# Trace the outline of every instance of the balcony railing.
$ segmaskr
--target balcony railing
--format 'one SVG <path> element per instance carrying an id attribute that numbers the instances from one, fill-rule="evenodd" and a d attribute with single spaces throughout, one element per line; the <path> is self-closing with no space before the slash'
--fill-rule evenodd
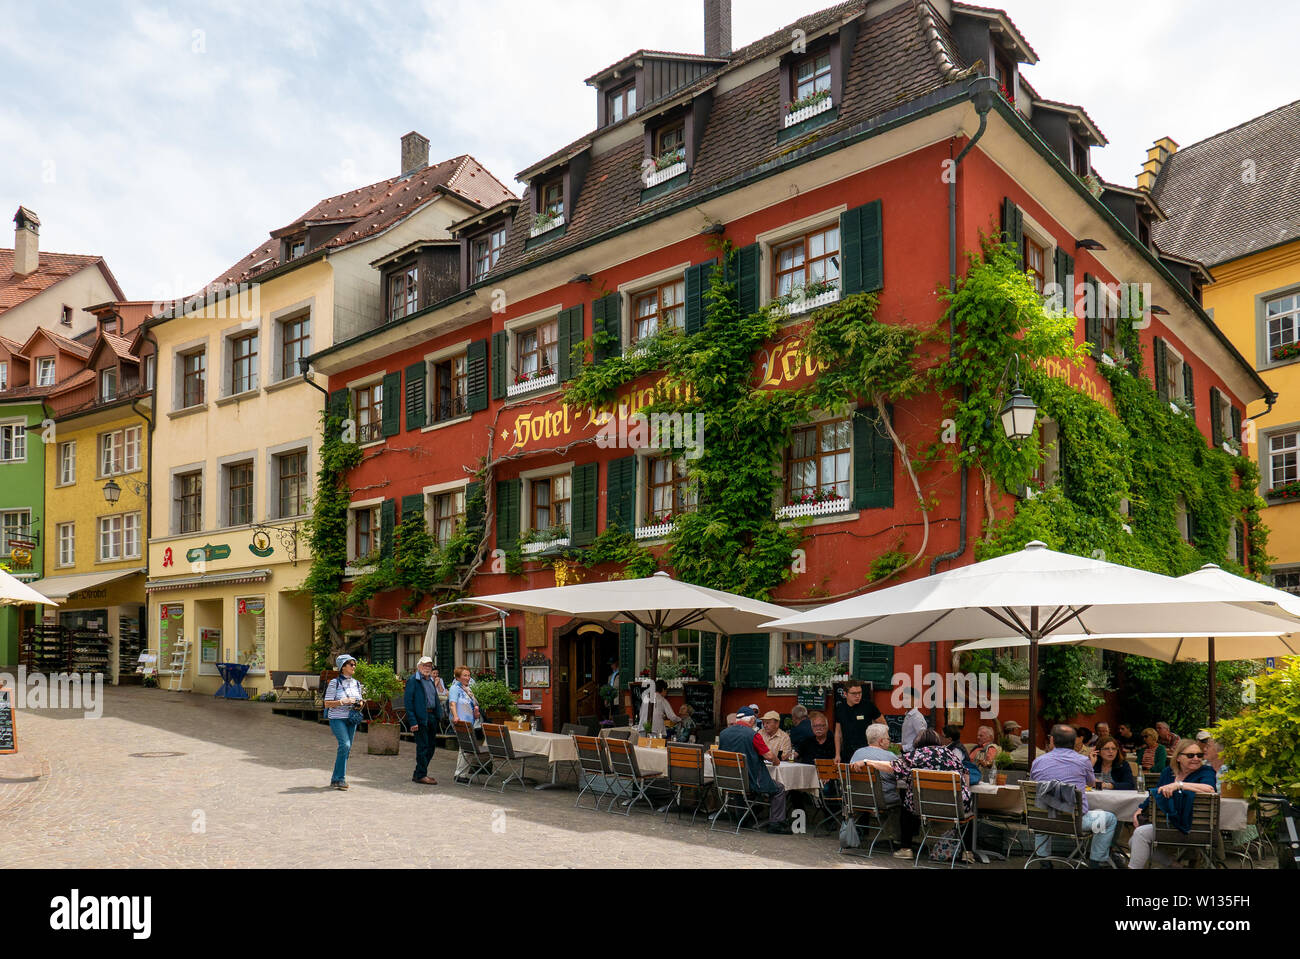
<path id="1" fill-rule="evenodd" d="M 377 420 L 358 426 L 358 442 L 363 444 L 380 441 L 384 438 L 382 430 L 382 422 Z"/>
<path id="2" fill-rule="evenodd" d="M 463 395 L 457 395 L 442 400 L 431 402 L 428 411 L 428 421 L 432 424 L 437 424 L 460 418 L 468 415 L 467 402 L 467 397 Z"/>
<path id="3" fill-rule="evenodd" d="M 553 371 L 530 374 L 519 374 L 516 378 L 516 382 L 507 387 L 507 396 L 511 398 L 542 389 L 556 386 L 558 382 L 558 373 Z"/>

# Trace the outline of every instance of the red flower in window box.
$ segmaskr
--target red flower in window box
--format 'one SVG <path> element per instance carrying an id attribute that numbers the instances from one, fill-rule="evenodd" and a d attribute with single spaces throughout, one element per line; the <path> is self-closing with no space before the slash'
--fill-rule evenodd
<path id="1" fill-rule="evenodd" d="M 1272 350 L 1271 356 L 1274 361 L 1280 361 L 1300 357 L 1300 343 L 1292 343 L 1280 346 Z"/>

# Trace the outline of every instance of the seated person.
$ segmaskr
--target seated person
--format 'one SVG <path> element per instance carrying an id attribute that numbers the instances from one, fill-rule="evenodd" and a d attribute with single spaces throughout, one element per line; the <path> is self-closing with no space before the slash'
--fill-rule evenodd
<path id="1" fill-rule="evenodd" d="M 1160 776 L 1160 784 L 1153 792 L 1157 806 L 1182 833 L 1190 833 L 1194 793 L 1214 793 L 1216 789 L 1216 776 L 1213 770 L 1204 764 L 1204 749 L 1196 740 L 1183 740 L 1175 747 L 1173 765 L 1165 767 Z M 1161 849 L 1152 850 L 1155 828 L 1154 824 L 1138 825 L 1140 810 L 1134 814 L 1133 821 L 1136 828 L 1130 841 L 1130 869 L 1143 869 L 1152 858 L 1161 866 L 1168 866 L 1172 859 Z"/>
<path id="2" fill-rule="evenodd" d="M 780 759 L 770 752 L 766 742 L 761 734 L 755 730 L 756 710 L 747 706 L 737 710 L 735 723 L 722 731 L 718 738 L 718 746 L 721 751 L 740 753 L 745 756 L 749 788 L 752 792 L 769 801 L 770 807 L 767 832 L 789 834 L 791 828 L 785 823 L 787 799 L 785 787 L 773 781 L 767 769 L 768 762 L 775 766 L 780 764 Z"/>
<path id="3" fill-rule="evenodd" d="M 666 726 L 674 725 L 677 717 L 664 695 L 668 688 L 666 680 L 659 679 L 655 682 L 653 695 L 643 696 L 639 722 L 642 731 L 648 722 L 651 726 L 652 735 L 657 738 L 664 738 L 666 734 Z"/>
<path id="4" fill-rule="evenodd" d="M 791 717 L 793 725 L 789 733 L 792 751 L 792 758 L 797 755 L 803 742 L 814 737 L 807 707 L 797 704 L 791 708 Z"/>
<path id="5" fill-rule="evenodd" d="M 1142 731 L 1144 745 L 1138 752 L 1137 758 L 1143 771 L 1160 772 L 1168 766 L 1168 761 L 1165 747 L 1159 743 L 1157 730 L 1149 727 Z"/>
<path id="6" fill-rule="evenodd" d="M 696 725 L 693 719 L 693 707 L 684 703 L 679 713 L 679 721 L 674 730 L 674 738 L 677 743 L 691 743 Z"/>
<path id="7" fill-rule="evenodd" d="M 994 740 L 994 732 L 991 726 L 980 726 L 977 731 L 976 744 L 970 755 L 970 760 L 980 769 L 982 781 L 986 782 L 990 781 L 991 775 L 996 775 L 996 756 L 1002 751 Z"/>
<path id="8" fill-rule="evenodd" d="M 1092 731 L 1083 725 L 1076 728 L 1076 741 L 1074 745 L 1075 751 L 1085 755 L 1088 754 L 1089 745 L 1093 738 Z"/>
<path id="9" fill-rule="evenodd" d="M 1201 744 L 1205 754 L 1203 762 L 1215 771 L 1216 775 L 1221 772 L 1223 761 L 1220 751 L 1221 747 L 1208 730 L 1201 730 L 1196 735 L 1196 741 Z"/>
<path id="10" fill-rule="evenodd" d="M 829 734 L 829 722 L 827 716 L 822 711 L 814 711 L 807 714 L 812 731 L 812 738 L 804 742 L 798 752 L 796 762 L 813 765 L 817 759 L 835 760 L 836 746 L 834 740 Z"/>
<path id="11" fill-rule="evenodd" d="M 897 757 L 890 749 L 889 727 L 884 724 L 873 724 L 867 728 L 868 745 L 856 751 L 849 762 L 860 772 L 866 760 L 877 760 L 891 764 L 890 771 L 880 770 L 882 790 L 888 805 L 894 806 L 900 803 L 896 778 L 892 769 L 892 764 Z"/>
<path id="12" fill-rule="evenodd" d="M 762 728 L 760 732 L 767 744 L 771 753 L 785 760 L 790 760 L 792 752 L 790 736 L 780 728 L 781 715 L 772 709 L 762 715 Z"/>
<path id="13" fill-rule="evenodd" d="M 1117 728 L 1117 733 L 1116 737 L 1123 749 L 1128 753 L 1132 753 L 1142 748 L 1144 744 L 1141 736 L 1135 736 L 1130 725 L 1126 723 L 1120 723 Z"/>
<path id="14" fill-rule="evenodd" d="M 1019 723 L 1013 720 L 1009 720 L 1002 725 L 1003 737 L 1000 747 L 1005 751 L 1014 751 L 1022 742 L 1022 731 Z"/>
<path id="15" fill-rule="evenodd" d="M 912 769 L 932 769 L 961 774 L 962 805 L 965 812 L 971 812 L 972 802 L 968 779 L 963 761 L 960 755 L 943 745 L 939 732 L 930 727 L 917 734 L 911 751 L 891 761 L 868 759 L 862 760 L 863 764 L 871 766 L 881 773 L 892 772 L 897 782 L 903 784 L 903 801 L 900 807 L 900 827 L 902 846 L 893 854 L 898 858 L 913 859 L 916 855 L 911 848 L 914 836 L 921 824 L 912 792 Z M 963 841 L 969 847 L 972 829 L 966 828 L 963 832 Z M 968 847 L 962 858 L 973 860 L 973 854 Z"/>
<path id="16" fill-rule="evenodd" d="M 1098 788 L 1105 789 L 1135 790 L 1138 788 L 1134 779 L 1132 770 L 1125 758 L 1123 750 L 1116 739 L 1110 736 L 1104 736 L 1099 739 L 1095 748 L 1096 758 L 1093 766 Z"/>
<path id="17" fill-rule="evenodd" d="M 1097 781 L 1092 765 L 1073 748 L 1078 738 L 1074 728 L 1066 724 L 1059 724 L 1052 727 L 1050 739 L 1053 749 L 1035 759 L 1031 769 L 1031 779 L 1040 784 L 1056 781 L 1074 786 L 1082 796 L 1082 817 L 1080 826 L 1084 832 L 1094 832 L 1090 853 L 1089 868 L 1100 869 L 1106 864 L 1117 825 L 1117 816 L 1107 810 L 1089 810 L 1086 789 Z M 1050 854 L 1052 836 L 1039 835 L 1036 844 L 1037 854 L 1044 857 Z M 1051 868 L 1051 862 L 1041 862 L 1039 868 Z"/>
<path id="18" fill-rule="evenodd" d="M 964 760 L 969 760 L 970 757 L 964 745 L 961 741 L 961 735 L 962 731 L 961 727 L 954 724 L 949 724 L 944 726 L 942 731 L 946 746 L 960 754 Z"/>
<path id="19" fill-rule="evenodd" d="M 1104 737 L 1112 736 L 1110 729 L 1109 724 L 1105 722 L 1098 722 L 1093 735 L 1087 745 L 1091 747 L 1096 747 L 1100 739 Z"/>

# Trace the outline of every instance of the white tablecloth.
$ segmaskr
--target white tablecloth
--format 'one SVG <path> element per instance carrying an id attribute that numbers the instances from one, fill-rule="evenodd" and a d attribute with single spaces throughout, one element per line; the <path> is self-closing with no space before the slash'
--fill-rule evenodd
<path id="1" fill-rule="evenodd" d="M 1133 815 L 1147 798 L 1147 792 L 1125 790 L 1089 790 L 1086 795 L 1089 809 L 1097 809 L 1113 812 L 1121 823 L 1131 822 Z M 1224 831 L 1242 830 L 1247 824 L 1248 803 L 1244 800 L 1232 798 L 1220 798 L 1220 828 Z M 970 788 L 973 795 L 989 797 L 999 794 L 996 801 L 985 802 L 986 809 L 1002 808 L 1005 791 L 1009 790 L 1020 791 L 1016 785 L 998 787 L 982 783 Z"/>
<path id="2" fill-rule="evenodd" d="M 516 753 L 543 756 L 549 763 L 562 762 L 576 762 L 578 757 L 572 737 L 556 733 L 509 730 L 510 740 Z"/>
<path id="3" fill-rule="evenodd" d="M 820 786 L 815 766 L 789 762 L 784 762 L 777 766 L 768 765 L 768 771 L 773 781 L 783 786 L 789 791 L 819 792 Z M 639 747 L 635 748 L 639 768 L 642 772 L 663 775 L 668 774 L 667 748 Z M 710 781 L 713 777 L 713 767 L 711 755 L 705 752 L 705 778 Z"/>

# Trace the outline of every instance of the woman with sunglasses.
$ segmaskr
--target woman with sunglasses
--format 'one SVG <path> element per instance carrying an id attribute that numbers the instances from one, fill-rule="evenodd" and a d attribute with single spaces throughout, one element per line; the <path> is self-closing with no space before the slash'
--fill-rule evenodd
<path id="1" fill-rule="evenodd" d="M 1194 740 L 1181 740 L 1174 746 L 1173 763 L 1161 773 L 1160 785 L 1152 791 L 1158 809 L 1165 813 L 1173 825 L 1185 834 L 1190 832 L 1192 820 L 1192 808 L 1195 794 L 1213 794 L 1216 790 L 1216 776 L 1213 769 L 1204 763 L 1203 747 Z M 1151 851 L 1155 828 L 1153 824 L 1138 825 L 1138 812 L 1133 819 L 1136 828 L 1130 841 L 1130 869 L 1143 869 L 1152 857 L 1162 866 L 1168 866 L 1171 858 L 1162 850 Z"/>

